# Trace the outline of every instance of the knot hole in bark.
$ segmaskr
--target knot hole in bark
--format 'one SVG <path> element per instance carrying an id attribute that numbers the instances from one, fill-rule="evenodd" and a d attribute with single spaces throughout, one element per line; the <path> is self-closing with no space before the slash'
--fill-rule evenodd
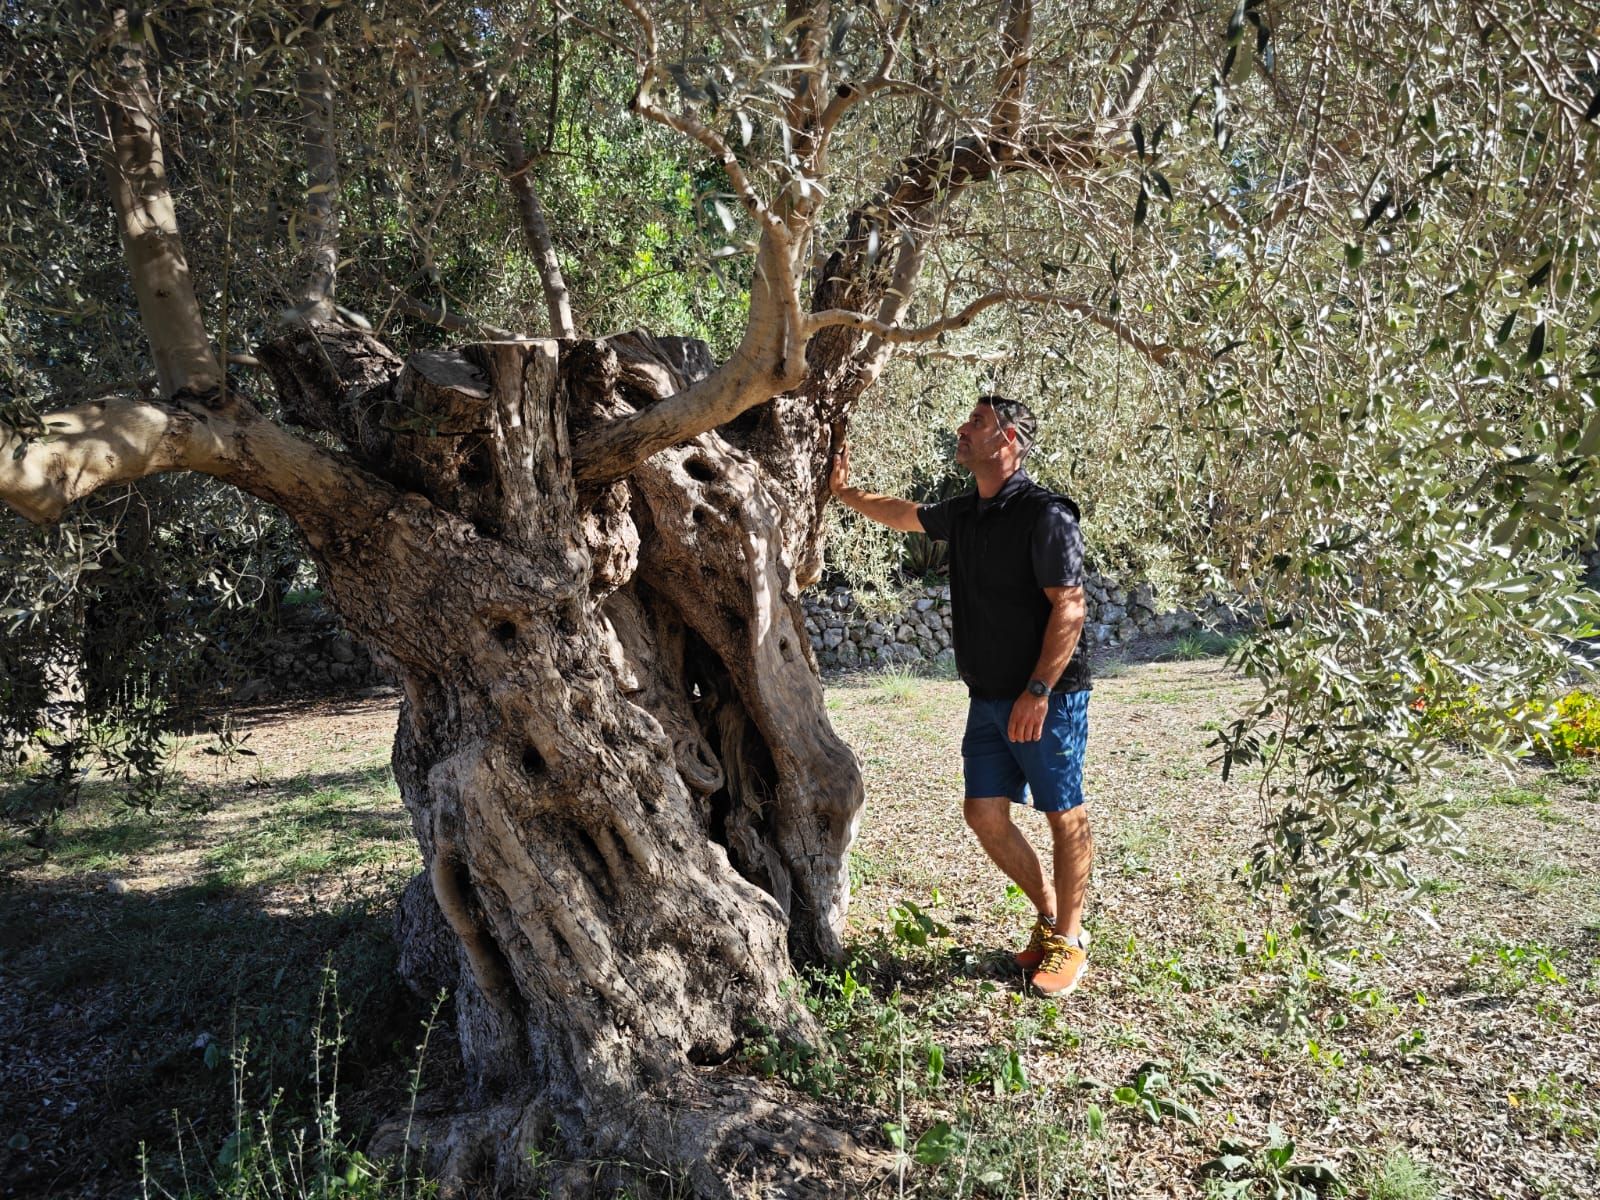
<path id="1" fill-rule="evenodd" d="M 492 458 L 488 444 L 480 440 L 463 461 L 457 473 L 458 480 L 463 486 L 476 489 L 489 485 L 495 479 Z"/>
<path id="2" fill-rule="evenodd" d="M 713 482 L 717 477 L 715 470 L 705 459 L 698 457 L 691 457 L 684 460 L 684 469 L 691 479 L 704 483 Z"/>
<path id="3" fill-rule="evenodd" d="M 546 768 L 546 761 L 537 748 L 531 745 L 524 746 L 521 762 L 524 772 L 531 776 L 542 774 Z"/>
<path id="4" fill-rule="evenodd" d="M 495 641 L 504 647 L 508 647 L 515 643 L 518 633 L 518 629 L 514 622 L 507 620 L 503 620 L 492 624 L 490 632 Z"/>

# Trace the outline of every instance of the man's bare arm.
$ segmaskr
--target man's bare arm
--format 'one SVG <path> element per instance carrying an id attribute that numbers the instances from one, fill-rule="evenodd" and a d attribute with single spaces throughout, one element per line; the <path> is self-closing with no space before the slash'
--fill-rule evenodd
<path id="1" fill-rule="evenodd" d="M 1044 588 L 1052 606 L 1044 634 L 1039 658 L 1031 676 L 1053 687 L 1071 659 L 1080 638 L 1086 615 L 1084 589 L 1080 586 Z M 1049 696 L 1034 696 L 1024 691 L 1014 702 L 1008 721 L 1007 737 L 1016 742 L 1036 741 L 1041 737 L 1049 702 Z"/>
<path id="2" fill-rule="evenodd" d="M 1031 678 L 1040 679 L 1053 686 L 1071 660 L 1081 635 L 1086 617 L 1085 593 L 1082 586 L 1072 587 L 1052 587 L 1043 589 L 1053 606 L 1044 635 L 1039 658 Z"/>
<path id="3" fill-rule="evenodd" d="M 924 532 L 917 504 L 907 500 L 868 492 L 849 485 L 849 447 L 847 442 L 842 444 L 835 459 L 829 480 L 830 490 L 835 497 L 850 508 L 873 520 L 902 532 Z"/>

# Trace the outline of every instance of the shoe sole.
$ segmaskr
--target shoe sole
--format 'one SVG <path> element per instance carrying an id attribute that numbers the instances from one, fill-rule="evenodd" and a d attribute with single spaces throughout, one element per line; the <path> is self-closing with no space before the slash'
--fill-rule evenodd
<path id="1" fill-rule="evenodd" d="M 1041 995 L 1054 998 L 1071 994 L 1080 986 L 1088 972 L 1088 966 L 1086 962 L 1074 978 L 1064 986 L 1054 989 L 1047 989 L 1039 985 L 1037 981 L 1029 980 L 1032 985 Z"/>

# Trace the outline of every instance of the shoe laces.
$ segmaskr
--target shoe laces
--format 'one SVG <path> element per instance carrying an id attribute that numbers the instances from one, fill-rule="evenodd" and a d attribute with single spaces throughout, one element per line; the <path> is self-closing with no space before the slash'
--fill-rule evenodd
<path id="1" fill-rule="evenodd" d="M 1054 974 L 1059 972 L 1066 966 L 1074 951 L 1082 953 L 1081 949 L 1063 935 L 1056 935 L 1047 939 L 1044 946 L 1044 957 L 1038 969 L 1039 974 Z"/>
<path id="2" fill-rule="evenodd" d="M 1036 919 L 1026 948 L 1028 952 L 1044 952 L 1051 938 L 1055 936 L 1054 928 L 1041 919 Z"/>

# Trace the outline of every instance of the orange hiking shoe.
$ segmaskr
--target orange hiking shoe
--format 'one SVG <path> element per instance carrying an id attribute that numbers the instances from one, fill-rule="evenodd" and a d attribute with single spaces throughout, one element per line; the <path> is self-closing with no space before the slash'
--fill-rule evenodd
<path id="1" fill-rule="evenodd" d="M 1018 966 L 1030 971 L 1038 967 L 1045 957 L 1046 942 L 1055 934 L 1054 927 L 1042 917 L 1038 917 L 1031 931 L 1027 945 L 1021 950 L 1015 952 L 1014 960 Z"/>
<path id="2" fill-rule="evenodd" d="M 1038 991 L 1047 995 L 1066 995 L 1076 988 L 1087 971 L 1087 956 L 1081 938 L 1075 941 L 1061 934 L 1046 938 L 1043 956 L 1036 971 L 1032 974 L 1031 982 Z"/>

